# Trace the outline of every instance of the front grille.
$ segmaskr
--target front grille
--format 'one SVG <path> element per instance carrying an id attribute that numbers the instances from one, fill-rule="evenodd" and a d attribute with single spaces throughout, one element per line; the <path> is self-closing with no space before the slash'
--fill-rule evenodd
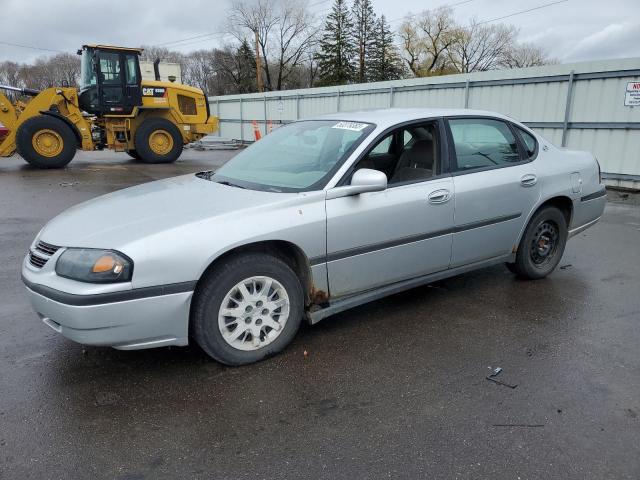
<path id="1" fill-rule="evenodd" d="M 48 259 L 56 253 L 60 248 L 60 247 L 52 245 L 42 241 L 38 241 L 35 247 L 35 250 L 29 250 L 29 263 L 33 266 L 39 269 L 43 267 L 47 263 Z"/>
<path id="2" fill-rule="evenodd" d="M 48 259 L 44 258 L 41 257 L 37 255 L 30 251 L 29 254 L 29 261 L 31 265 L 37 268 L 41 268 L 46 264 Z"/>
<path id="3" fill-rule="evenodd" d="M 40 252 L 43 253 L 48 256 L 51 256 L 57 252 L 57 251 L 60 247 L 56 246 L 40 241 L 36 245 L 35 249 Z"/>

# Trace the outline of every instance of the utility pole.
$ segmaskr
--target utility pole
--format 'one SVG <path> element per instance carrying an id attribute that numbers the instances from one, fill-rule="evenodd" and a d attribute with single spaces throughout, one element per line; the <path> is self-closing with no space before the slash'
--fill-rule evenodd
<path id="1" fill-rule="evenodd" d="M 258 92 L 263 92 L 263 87 L 261 71 L 261 62 L 260 51 L 259 34 L 257 28 L 254 33 L 255 33 L 256 67 L 256 74 L 257 86 Z"/>

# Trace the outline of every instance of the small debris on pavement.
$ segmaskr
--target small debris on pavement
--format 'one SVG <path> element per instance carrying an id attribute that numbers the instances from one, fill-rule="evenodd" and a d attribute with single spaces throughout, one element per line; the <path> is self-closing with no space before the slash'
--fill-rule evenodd
<path id="1" fill-rule="evenodd" d="M 559 267 L 561 268 L 559 269 L 564 270 L 572 267 L 572 264 L 566 264 Z"/>
<path id="2" fill-rule="evenodd" d="M 496 377 L 504 370 L 500 367 L 496 367 L 494 368 L 488 367 L 492 370 L 490 374 L 486 376 L 486 379 L 498 384 L 514 389 L 517 387 L 517 384 L 510 384 L 497 379 Z"/>
<path id="3" fill-rule="evenodd" d="M 491 426 L 498 427 L 530 427 L 528 428 L 537 427 L 544 427 L 544 424 L 494 424 Z"/>
<path id="4" fill-rule="evenodd" d="M 73 186 L 79 184 L 79 182 L 77 181 L 73 182 L 63 182 L 59 183 L 59 186 L 64 187 Z"/>
<path id="5" fill-rule="evenodd" d="M 309 355 L 306 349 L 303 353 L 304 357 L 308 357 Z"/>

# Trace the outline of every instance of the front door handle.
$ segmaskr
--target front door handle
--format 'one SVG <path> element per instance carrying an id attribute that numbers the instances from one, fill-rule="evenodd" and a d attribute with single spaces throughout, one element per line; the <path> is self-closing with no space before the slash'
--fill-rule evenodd
<path id="1" fill-rule="evenodd" d="M 445 203 L 450 200 L 451 194 L 449 190 L 445 189 L 441 189 L 431 192 L 428 196 L 429 203 L 434 204 L 441 204 Z"/>
<path id="2" fill-rule="evenodd" d="M 523 176 L 522 175 L 520 182 L 523 187 L 530 187 L 536 185 L 537 181 L 537 176 L 533 174 L 527 174 Z"/>

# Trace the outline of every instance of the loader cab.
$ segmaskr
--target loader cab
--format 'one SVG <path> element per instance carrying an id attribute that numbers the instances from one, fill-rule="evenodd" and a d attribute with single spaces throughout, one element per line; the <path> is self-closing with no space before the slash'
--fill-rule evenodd
<path id="1" fill-rule="evenodd" d="M 139 62 L 139 57 L 142 50 L 109 46 L 93 45 L 86 45 L 77 53 L 81 55 L 81 70 L 79 104 L 81 109 L 91 114 L 100 115 L 128 115 L 132 113 L 134 107 L 142 105 L 141 72 Z"/>

